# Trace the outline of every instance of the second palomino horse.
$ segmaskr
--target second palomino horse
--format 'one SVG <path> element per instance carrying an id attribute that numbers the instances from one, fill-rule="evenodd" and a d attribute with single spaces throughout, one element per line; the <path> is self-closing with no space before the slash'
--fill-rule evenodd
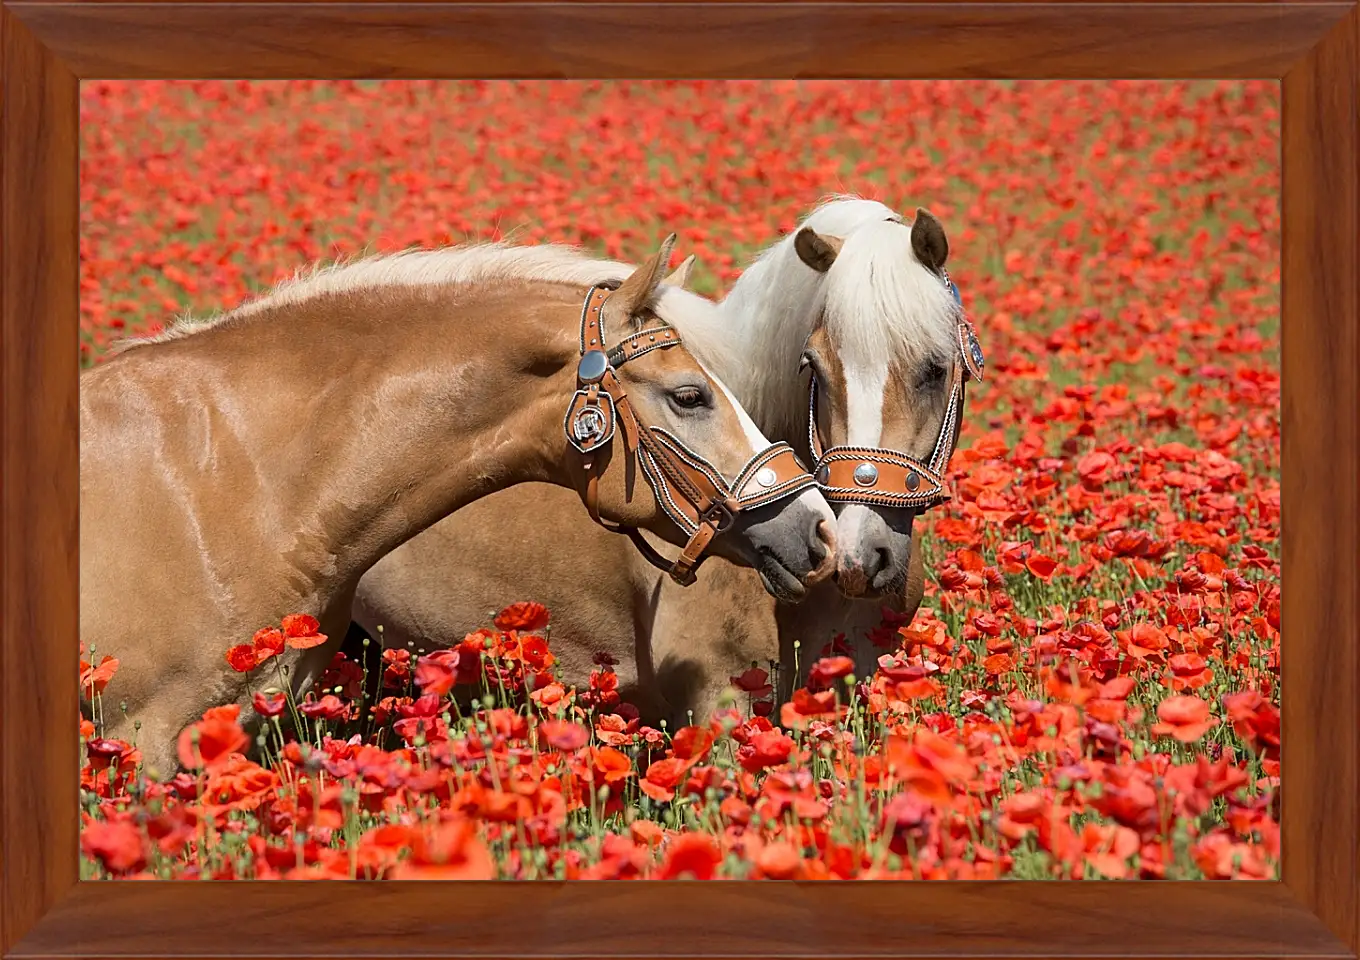
<path id="1" fill-rule="evenodd" d="M 965 380 L 981 376 L 981 352 L 944 266 L 949 247 L 941 224 L 922 210 L 911 225 L 881 203 L 845 197 L 825 204 L 745 271 L 721 305 L 725 345 L 717 370 L 768 434 L 791 441 L 822 469 L 839 515 L 837 581 L 814 587 L 807 603 L 773 604 L 750 575 L 720 561 L 708 567 L 698 585 L 682 593 L 657 576 L 621 544 L 585 524 L 562 492 L 531 485 L 499 493 L 432 527 L 378 563 L 360 582 L 354 619 L 372 635 L 380 625 L 385 645 L 430 648 L 456 642 L 507 603 L 530 598 L 550 607 L 554 648 L 563 679 L 582 686 L 600 656 L 616 662 L 621 691 L 649 717 L 682 722 L 690 709 L 701 715 L 713 707 L 730 677 L 768 658 L 793 667 L 796 641 L 802 645 L 801 668 L 838 631 L 847 634 L 860 676 L 871 674 L 879 653 L 870 638 L 886 606 L 909 618 L 921 600 L 923 573 L 918 513 L 945 498 L 943 474 L 957 435 Z M 786 668 L 783 693 L 803 679 Z"/>
<path id="2" fill-rule="evenodd" d="M 121 660 L 116 693 L 127 711 L 104 710 L 105 735 L 137 742 L 150 774 L 174 772 L 178 734 L 210 705 L 237 703 L 253 727 L 250 678 L 225 662 L 225 651 L 289 612 L 316 616 L 321 634 L 276 658 L 298 696 L 320 674 L 344 638 L 356 585 L 374 562 L 440 519 L 501 489 L 531 481 L 556 484 L 584 498 L 591 517 L 639 537 L 641 528 L 683 549 L 670 573 L 685 583 L 707 551 L 758 570 L 773 593 L 794 601 L 834 563 L 830 509 L 786 444 L 770 444 L 705 364 L 713 362 L 713 304 L 661 280 L 674 237 L 642 268 L 592 259 L 567 248 L 488 246 L 405 254 L 353 263 L 294 281 L 213 320 L 138 342 L 81 377 L 81 632 L 92 651 Z"/>

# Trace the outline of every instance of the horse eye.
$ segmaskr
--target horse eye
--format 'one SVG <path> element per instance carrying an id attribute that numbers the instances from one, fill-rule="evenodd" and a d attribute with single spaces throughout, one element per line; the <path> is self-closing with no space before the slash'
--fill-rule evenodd
<path id="1" fill-rule="evenodd" d="M 933 384 L 943 380 L 947 372 L 944 366 L 938 363 L 931 361 L 922 371 L 919 380 L 921 386 Z"/>
<path id="2" fill-rule="evenodd" d="M 670 396 L 673 402 L 678 406 L 685 409 L 694 409 L 705 405 L 706 397 L 702 391 L 694 387 L 683 387 L 671 392 Z"/>

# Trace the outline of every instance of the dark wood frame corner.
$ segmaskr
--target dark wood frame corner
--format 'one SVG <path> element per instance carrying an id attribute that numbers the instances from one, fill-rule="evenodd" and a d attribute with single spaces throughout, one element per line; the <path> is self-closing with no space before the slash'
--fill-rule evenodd
<path id="1" fill-rule="evenodd" d="M 5 957 L 422 955 L 426 956 L 886 956 L 890 955 L 1355 957 L 1360 944 L 1360 764 L 1360 390 L 1360 17 L 1355 3 L 764 3 L 620 4 L 4 2 L 0 4 L 3 250 L 0 254 L 0 751 L 0 949 Z M 1283 80 L 1283 269 L 1284 729 L 1283 880 L 1277 883 L 552 884 L 248 883 L 78 883 L 76 696 L 77 578 L 78 81 L 83 78 L 244 77 L 1271 77 Z"/>

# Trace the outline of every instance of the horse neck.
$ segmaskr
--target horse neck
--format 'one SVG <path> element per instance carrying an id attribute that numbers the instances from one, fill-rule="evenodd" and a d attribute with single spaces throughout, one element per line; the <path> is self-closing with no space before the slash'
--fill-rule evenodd
<path id="1" fill-rule="evenodd" d="M 235 331 L 223 330 L 218 348 L 205 351 L 215 362 L 231 365 L 243 401 L 235 406 L 253 417 L 240 438 L 251 450 L 253 463 L 268 462 L 265 497 L 307 548 L 298 559 L 301 570 L 324 592 L 342 592 L 388 552 L 459 508 L 496 491 L 528 480 L 570 484 L 561 461 L 561 416 L 571 392 L 575 334 L 545 326 L 573 316 L 575 292 L 551 291 L 565 309 L 535 309 L 519 286 L 516 293 L 489 288 L 457 291 L 456 297 L 431 291 L 391 289 L 372 295 L 291 306 L 287 316 L 252 320 Z M 194 335 L 206 344 L 216 330 Z"/>
<path id="2" fill-rule="evenodd" d="M 883 624 L 883 608 L 914 613 L 919 597 L 907 604 L 905 598 L 853 599 L 843 596 L 832 581 L 813 586 L 804 601 L 797 605 L 775 604 L 775 616 L 780 645 L 780 699 L 787 700 L 795 688 L 806 685 L 810 668 L 822 655 L 823 648 L 838 634 L 843 634 L 855 667 L 855 675 L 863 680 L 873 676 L 880 655 L 890 652 L 891 647 L 879 648 L 870 635 Z M 799 645 L 795 652 L 795 640 Z"/>
<path id="3" fill-rule="evenodd" d="M 732 365 L 719 374 L 768 438 L 787 441 L 800 450 L 805 444 L 806 398 L 798 371 L 800 354 L 821 313 L 823 275 L 811 270 L 798 259 L 791 235 L 776 243 L 742 274 L 720 306 L 725 325 L 735 343 L 727 355 Z"/>

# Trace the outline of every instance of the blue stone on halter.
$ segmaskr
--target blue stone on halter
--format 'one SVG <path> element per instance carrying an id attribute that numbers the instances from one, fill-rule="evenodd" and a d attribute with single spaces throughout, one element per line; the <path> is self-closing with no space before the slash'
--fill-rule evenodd
<path id="1" fill-rule="evenodd" d="M 829 466 L 823 465 L 817 469 L 815 478 L 818 483 L 824 485 L 829 481 Z"/>
<path id="2" fill-rule="evenodd" d="M 907 490 L 914 492 L 920 487 L 920 476 L 915 472 L 910 472 L 907 477 L 905 483 Z"/>
<path id="3" fill-rule="evenodd" d="M 596 383 L 603 377 L 609 366 L 609 362 L 605 353 L 599 350 L 589 350 L 581 358 L 578 364 L 578 380 L 583 383 Z"/>
<path id="4" fill-rule="evenodd" d="M 970 353 L 975 365 L 980 369 L 984 364 L 984 356 L 979 343 L 976 338 L 970 335 Z"/>
<path id="5" fill-rule="evenodd" d="M 876 467 L 871 463 L 866 462 L 859 465 L 855 470 L 853 474 L 853 478 L 858 485 L 865 486 L 871 486 L 876 483 L 879 473 Z"/>
<path id="6" fill-rule="evenodd" d="M 774 485 L 777 480 L 777 473 L 771 468 L 767 467 L 759 470 L 756 474 L 756 479 L 758 484 L 763 487 L 768 488 Z"/>
<path id="7" fill-rule="evenodd" d="M 951 290 L 956 301 L 961 306 L 962 303 L 961 298 L 961 293 L 957 285 L 951 282 L 950 284 Z"/>

